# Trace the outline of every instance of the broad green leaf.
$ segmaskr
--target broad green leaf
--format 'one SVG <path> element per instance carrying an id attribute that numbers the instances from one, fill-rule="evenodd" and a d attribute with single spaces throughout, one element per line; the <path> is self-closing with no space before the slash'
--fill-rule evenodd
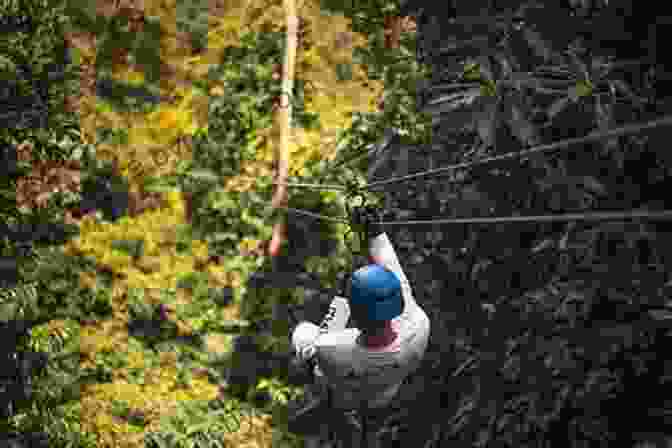
<path id="1" fill-rule="evenodd" d="M 10 59 L 4 56 L 0 55 L 0 70 L 12 72 L 16 72 L 16 67 L 13 61 Z"/>
<path id="2" fill-rule="evenodd" d="M 0 322 L 6 322 L 14 320 L 16 317 L 18 309 L 18 305 L 13 303 L 4 303 L 0 305 Z"/>
<path id="3" fill-rule="evenodd" d="M 87 25 L 93 25 L 96 20 L 96 4 L 95 0 L 68 0 L 66 10 L 66 12 L 72 16 L 81 20 Z M 94 31 L 94 28 L 87 28 L 88 31 Z"/>
<path id="4" fill-rule="evenodd" d="M 336 70 L 337 76 L 339 81 L 351 81 L 353 77 L 352 65 L 347 63 L 341 63 L 336 66 Z"/>
<path id="5" fill-rule="evenodd" d="M 216 183 L 220 181 L 220 178 L 214 171 L 206 169 L 194 169 L 186 173 L 189 177 L 200 180 L 205 182 Z"/>
<path id="6" fill-rule="evenodd" d="M 112 248 L 123 252 L 129 255 L 133 256 L 138 257 L 142 256 L 144 244 L 144 240 L 114 240 L 110 243 Z"/>
<path id="7" fill-rule="evenodd" d="M 218 241 L 237 240 L 239 236 L 232 232 L 217 232 L 208 237 L 208 240 L 213 241 Z"/>
<path id="8" fill-rule="evenodd" d="M 175 191 L 175 186 L 168 183 L 155 182 L 157 183 L 150 183 L 145 186 L 145 191 L 149 192 L 162 193 L 169 193 Z"/>
<path id="9" fill-rule="evenodd" d="M 589 81 L 579 81 L 576 85 L 571 87 L 568 91 L 568 97 L 573 101 L 578 101 L 581 97 L 591 96 L 593 89 L 592 83 Z"/>
<path id="10" fill-rule="evenodd" d="M 462 79 L 469 81 L 481 81 L 481 76 L 480 67 L 477 62 L 468 62 L 464 67 L 462 74 Z"/>
<path id="11" fill-rule="evenodd" d="M 187 427 L 186 432 L 187 435 L 192 435 L 198 433 L 206 433 L 208 430 L 212 425 L 212 423 L 208 421 L 203 422 L 195 424 Z"/>

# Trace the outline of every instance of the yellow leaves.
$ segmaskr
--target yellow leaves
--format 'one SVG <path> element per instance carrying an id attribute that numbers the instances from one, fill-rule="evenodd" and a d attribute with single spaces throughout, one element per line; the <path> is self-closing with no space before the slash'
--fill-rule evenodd
<path id="1" fill-rule="evenodd" d="M 172 191 L 165 193 L 165 197 L 166 201 L 171 209 L 176 210 L 184 207 L 184 204 L 182 194 L 180 191 Z"/>
<path id="2" fill-rule="evenodd" d="M 176 364 L 177 360 L 177 353 L 173 351 L 167 351 L 165 352 L 161 352 L 159 356 L 161 366 L 170 367 L 168 366 L 173 366 Z"/>
<path id="3" fill-rule="evenodd" d="M 145 366 L 144 355 L 141 351 L 132 351 L 132 350 L 128 352 L 128 364 L 129 368 L 141 368 Z"/>
<path id="4" fill-rule="evenodd" d="M 198 127 L 194 115 L 194 105 L 202 109 L 204 102 L 203 97 L 196 97 L 192 90 L 181 89 L 177 91 L 182 97 L 180 101 L 177 105 L 162 105 L 156 110 L 147 115 L 147 124 L 140 128 L 135 132 L 129 134 L 129 141 L 134 137 L 146 138 L 144 133 L 149 133 L 149 137 L 153 143 L 161 145 L 168 145 L 174 143 L 175 139 L 184 135 L 193 135 L 196 131 Z"/>
<path id="5" fill-rule="evenodd" d="M 144 240 L 144 254 L 151 255 L 157 255 L 159 246 L 155 240 L 154 241 L 153 236 L 150 232 L 150 234 L 146 234 Z"/>
<path id="6" fill-rule="evenodd" d="M 225 266 L 221 265 L 207 265 L 206 270 L 212 279 L 214 284 L 221 286 L 225 286 L 229 284 L 229 279 L 228 270 Z"/>
<path id="7" fill-rule="evenodd" d="M 172 107 L 160 107 L 159 110 L 153 112 L 148 115 L 147 119 L 151 126 L 151 132 L 153 141 L 163 144 L 171 142 L 179 134 L 175 131 L 180 120 L 180 111 Z"/>
<path id="8" fill-rule="evenodd" d="M 109 338 L 107 338 L 105 333 L 99 329 L 86 326 L 82 326 L 80 330 L 80 351 L 91 358 L 95 358 L 95 354 L 107 350 L 113 350 L 115 342 Z"/>
<path id="9" fill-rule="evenodd" d="M 142 85 L 145 81 L 145 77 L 143 71 L 135 70 L 129 67 L 123 67 L 115 70 L 114 77 L 129 84 L 137 86 Z"/>
<path id="10" fill-rule="evenodd" d="M 210 90 L 210 94 L 214 96 L 223 96 L 225 92 L 224 93 L 224 89 L 220 86 L 215 86 Z"/>
<path id="11" fill-rule="evenodd" d="M 210 46 L 210 41 L 209 44 L 205 51 L 205 53 L 184 59 L 183 64 L 183 68 L 190 74 L 193 79 L 200 79 L 207 75 L 210 66 L 216 64 L 218 60 L 218 56 Z"/>
<path id="12" fill-rule="evenodd" d="M 96 287 L 96 279 L 94 274 L 84 272 L 80 272 L 79 277 L 79 282 L 81 287 L 86 288 L 95 289 Z"/>
<path id="13" fill-rule="evenodd" d="M 219 55 L 223 49 L 229 46 L 235 46 L 239 41 L 240 34 L 243 32 L 241 21 L 239 16 L 228 16 L 224 17 L 219 17 L 214 25 L 208 33 L 208 47 L 212 46 L 212 49 Z"/>
<path id="14" fill-rule="evenodd" d="M 305 162 L 317 156 L 330 160 L 335 154 L 335 138 L 337 131 L 348 124 L 347 112 L 374 110 L 380 87 L 364 88 L 366 78 L 361 67 L 353 66 L 353 81 L 339 82 L 335 74 L 335 63 L 352 61 L 352 47 L 364 42 L 364 38 L 349 31 L 347 18 L 320 14 L 319 0 L 307 0 L 300 8 L 300 15 L 310 22 L 308 41 L 316 43 L 315 47 L 298 51 L 297 76 L 316 86 L 307 99 L 306 110 L 319 113 L 323 130 L 293 129 L 290 160 L 292 172 L 302 173 Z M 194 271 L 196 264 L 209 256 L 205 242 L 194 242 L 191 254 L 177 254 L 175 246 L 175 227 L 184 222 L 184 201 L 179 190 L 165 194 L 167 208 L 103 225 L 90 218 L 82 220 L 80 237 L 71 245 L 89 253 L 127 277 L 114 284 L 123 290 L 131 286 L 160 289 L 175 286 L 178 274 Z M 179 155 L 175 141 L 179 136 L 192 134 L 200 126 L 207 125 L 208 97 L 188 88 L 179 87 L 172 91 L 161 92 L 179 97 L 172 104 L 162 103 L 152 114 L 128 114 L 102 113 L 98 123 L 115 123 L 129 131 L 128 147 L 111 147 L 106 150 L 117 155 L 125 173 L 133 183 L 145 176 L 171 172 Z M 211 20 L 206 51 L 198 56 L 185 56 L 173 26 L 162 26 L 162 60 L 179 69 L 179 78 L 201 79 L 206 75 L 210 65 L 219 63 L 222 52 L 226 46 L 238 44 L 242 34 L 249 30 L 260 31 L 265 24 L 276 30 L 286 22 L 281 0 L 216 0 L 210 4 Z M 107 384 L 92 390 L 93 396 L 87 396 L 87 412 L 92 431 L 103 435 L 107 442 L 100 446 L 118 446 L 122 438 L 116 434 L 125 429 L 115 425 L 103 403 L 126 396 L 128 401 L 151 397 L 145 407 L 166 409 L 179 401 L 214 398 L 218 390 L 204 379 L 194 378 L 190 390 L 173 390 L 176 373 L 175 359 L 163 359 L 161 367 L 152 372 L 153 383 L 136 389 L 122 384 L 117 388 Z M 257 158 L 240 173 L 250 177 L 232 179 L 227 188 L 253 189 L 258 176 L 271 173 L 268 165 L 275 157 L 271 129 L 259 131 L 256 142 Z M 141 239 L 145 241 L 144 258 L 156 261 L 156 271 L 145 273 L 136 267 L 128 255 L 111 251 L 109 242 L 115 239 Z M 82 345 L 93 354 L 104 346 L 120 350 L 120 336 L 111 337 L 112 327 L 101 330 L 83 330 Z M 225 266 L 208 265 L 206 269 L 215 284 L 240 287 L 243 282 L 240 274 L 229 272 Z M 162 20 L 175 14 L 165 8 L 176 3 L 147 0 L 145 10 L 151 10 Z M 253 437 L 242 430 L 230 436 L 237 446 L 248 446 Z M 240 251 L 254 251 L 261 241 L 248 237 L 239 242 Z M 95 136 L 96 124 L 84 114 L 81 119 L 87 126 L 84 132 Z M 144 363 L 142 355 L 129 352 L 129 362 L 136 367 Z M 119 76 L 125 80 L 140 79 L 142 75 L 129 69 Z M 210 94 L 214 96 L 227 94 L 221 86 L 212 86 Z M 161 151 L 166 155 L 164 164 L 156 162 L 155 154 Z M 183 323 L 178 323 L 181 332 L 187 333 L 191 330 Z M 217 19 L 212 12 L 219 8 Z M 117 301 L 127 303 L 124 296 Z M 265 424 L 260 418 L 256 425 Z"/>
<path id="15" fill-rule="evenodd" d="M 245 238 L 239 242 L 239 243 L 238 247 L 241 252 L 251 252 L 259 248 L 259 246 L 263 242 L 257 239 Z"/>
<path id="16" fill-rule="evenodd" d="M 311 66 L 316 66 L 320 64 L 321 58 L 318 47 L 314 47 L 309 50 L 301 53 L 298 58 L 300 62 L 303 62 Z"/>

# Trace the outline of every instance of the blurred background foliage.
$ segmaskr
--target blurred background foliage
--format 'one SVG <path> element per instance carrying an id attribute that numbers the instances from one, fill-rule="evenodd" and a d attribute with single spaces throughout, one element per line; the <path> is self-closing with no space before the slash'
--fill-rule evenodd
<path id="1" fill-rule="evenodd" d="M 4 0 L 1 14 L 22 26 L 0 38 L 3 122 L 14 124 L 0 128 L 4 174 L 1 178 L 2 271 L 6 279 L 0 297 L 3 365 L 10 366 L 0 385 L 3 434 L 28 446 L 204 446 L 214 441 L 241 446 L 300 446 L 302 442 L 282 429 L 286 401 L 300 392 L 301 381 L 290 377 L 287 305 L 328 302 L 326 293 L 293 286 L 292 279 L 308 272 L 327 290 L 352 266 L 351 240 L 344 240 L 345 225 L 299 216 L 287 217 L 287 242 L 274 260 L 263 255 L 270 234 L 273 163 L 279 136 L 275 118 L 284 44 L 284 11 L 280 1 L 222 2 L 125 1 L 88 3 Z M 668 112 L 669 64 L 662 43 L 669 22 L 659 9 L 624 1 L 490 2 L 302 2 L 289 174 L 294 181 L 337 183 L 391 178 L 447 164 L 472 161 L 656 118 Z M 383 446 L 579 446 L 662 443 L 669 427 L 669 364 L 663 356 L 670 334 L 668 224 L 600 222 L 397 227 L 389 230 L 418 298 L 432 319 L 433 336 L 422 370 L 409 381 L 400 397 L 406 412 L 442 409 L 419 421 L 405 418 L 384 430 Z M 473 168 L 444 182 L 428 179 L 394 185 L 366 197 L 382 204 L 392 220 L 669 208 L 666 127 L 660 129 L 578 145 L 567 151 Z M 343 216 L 343 196 L 326 190 L 291 190 L 288 206 L 331 216 Z M 279 272 L 289 283 L 262 288 L 252 286 L 253 274 Z M 391 37 L 402 23 L 397 45 Z"/>

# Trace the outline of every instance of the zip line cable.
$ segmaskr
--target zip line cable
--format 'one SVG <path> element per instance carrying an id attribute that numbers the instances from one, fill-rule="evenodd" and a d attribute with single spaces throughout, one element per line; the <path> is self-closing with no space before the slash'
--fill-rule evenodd
<path id="1" fill-rule="evenodd" d="M 445 219 L 422 221 L 396 221 L 380 222 L 379 225 L 416 225 L 439 224 L 492 224 L 522 222 L 547 222 L 570 221 L 602 221 L 607 220 L 644 219 L 661 219 L 663 220 L 672 219 L 672 210 L 666 210 L 664 211 L 640 211 L 618 212 L 605 212 L 583 213 L 528 216 L 515 216 L 501 217 L 479 218 Z"/>
<path id="2" fill-rule="evenodd" d="M 494 224 L 524 222 L 552 222 L 575 221 L 594 221 L 617 220 L 640 219 L 665 220 L 672 219 L 672 210 L 654 211 L 648 211 L 644 210 L 640 211 L 634 210 L 635 211 L 613 212 L 575 213 L 569 214 L 543 215 L 517 216 L 473 218 L 453 218 L 430 220 L 388 221 L 377 223 L 383 226 L 400 225 L 474 224 Z M 344 223 L 348 223 L 348 219 L 340 218 L 329 217 L 299 209 L 284 207 L 279 207 L 289 212 L 309 216 L 314 218 Z"/>
<path id="3" fill-rule="evenodd" d="M 356 187 L 354 191 L 367 190 L 372 188 L 390 184 L 403 182 L 420 178 L 445 175 L 454 170 L 465 169 L 498 161 L 526 157 L 538 153 L 568 148 L 573 145 L 592 142 L 631 134 L 635 134 L 645 130 L 663 126 L 672 126 L 672 116 L 669 116 L 642 124 L 630 125 L 577 138 L 569 139 L 524 150 L 512 152 L 479 160 L 451 165 L 395 178 L 369 183 L 360 187 Z M 293 183 L 284 183 L 289 187 L 323 189 L 337 191 L 344 191 L 348 188 L 340 185 Z M 344 163 L 348 163 L 369 156 L 379 150 L 375 146 L 365 153 L 357 155 L 354 159 L 340 161 L 334 166 L 339 166 Z M 460 183 L 460 181 L 451 179 L 448 183 Z"/>
<path id="4" fill-rule="evenodd" d="M 471 162 L 456 164 L 425 171 L 391 179 L 369 183 L 356 189 L 358 190 L 368 190 L 375 187 L 403 182 L 424 177 L 428 177 L 453 170 L 469 168 L 476 166 L 484 165 L 492 162 L 517 158 L 522 158 L 539 153 L 567 148 L 573 145 L 590 142 L 637 133 L 647 129 L 651 129 L 662 126 L 668 126 L 672 125 L 672 116 L 669 116 L 642 124 L 630 125 L 607 131 L 591 134 L 584 137 L 569 139 L 554 143 L 539 146 L 527 150 L 512 152 Z"/>
<path id="5" fill-rule="evenodd" d="M 281 206 L 277 208 L 280 209 L 285 210 L 291 213 L 312 217 L 316 219 L 320 219 L 334 222 L 345 223 L 347 224 L 349 222 L 346 218 L 330 217 L 311 212 L 299 209 Z"/>
<path id="6" fill-rule="evenodd" d="M 554 143 L 535 147 L 527 150 L 514 152 L 470 162 L 457 164 L 400 177 L 367 184 L 361 187 L 353 187 L 353 191 L 365 190 L 374 187 L 435 175 L 444 174 L 452 170 L 482 165 L 496 161 L 525 157 L 535 154 L 548 151 L 568 148 L 573 145 L 632 134 L 662 126 L 672 125 L 672 115 L 642 124 L 630 125 L 611 130 L 593 134 L 579 138 L 569 139 Z M 632 211 L 628 212 L 606 212 L 529 216 L 492 217 L 478 218 L 458 218 L 418 221 L 402 221 L 382 222 L 381 225 L 421 225 L 444 224 L 489 224 L 519 222 L 595 221 L 604 220 L 637 219 L 667 219 L 672 218 L 672 211 Z M 330 217 L 298 209 L 286 207 L 279 207 L 289 212 L 334 222 L 348 223 L 348 219 L 337 217 Z M 287 183 L 288 186 L 335 189 L 339 191 L 348 190 L 345 186 Z"/>
<path id="7" fill-rule="evenodd" d="M 320 184 L 315 184 L 297 183 L 287 182 L 283 184 L 289 187 L 300 188 L 307 188 L 327 190 L 340 191 L 345 191 L 346 187 L 338 185 Z M 281 185 L 281 182 L 274 181 L 273 184 L 276 185 Z"/>

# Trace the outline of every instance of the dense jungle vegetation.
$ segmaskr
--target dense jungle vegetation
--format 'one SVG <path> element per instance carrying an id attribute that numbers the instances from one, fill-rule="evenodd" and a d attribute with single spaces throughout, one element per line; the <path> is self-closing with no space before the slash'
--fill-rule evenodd
<path id="1" fill-rule="evenodd" d="M 671 415 L 669 225 L 664 219 L 588 218 L 597 211 L 655 213 L 668 209 L 670 163 L 664 140 L 669 133 L 668 58 L 662 48 L 669 21 L 657 5 L 641 5 L 621 0 L 394 2 L 350 3 L 308 0 L 298 5 L 300 28 L 294 85 L 289 169 L 292 182 L 348 185 L 387 182 L 360 191 L 386 210 L 386 221 L 447 221 L 389 225 L 389 232 L 420 303 L 430 315 L 433 333 L 423 367 L 402 387 L 395 414 L 379 436 L 383 446 L 581 447 L 604 446 L 664 446 L 670 443 Z M 0 38 L 0 144 L 2 148 L 0 295 L 3 370 L 0 378 L 1 446 L 98 447 L 302 446 L 302 441 L 285 430 L 286 402 L 300 394 L 303 380 L 289 363 L 288 308 L 304 306 L 304 316 L 318 316 L 343 274 L 359 262 L 345 224 L 271 209 L 280 132 L 277 120 L 286 29 L 284 4 L 278 0 L 222 1 L 100 1 L 82 6 L 72 1 L 0 0 L 3 34 Z M 330 217 L 344 217 L 344 192 L 292 187 L 286 206 Z M 285 222 L 284 243 L 274 257 L 267 250 L 277 222 Z M 256 280 L 273 271 L 286 282 L 267 284 Z M 391 180 L 453 164 L 442 173 Z"/>

